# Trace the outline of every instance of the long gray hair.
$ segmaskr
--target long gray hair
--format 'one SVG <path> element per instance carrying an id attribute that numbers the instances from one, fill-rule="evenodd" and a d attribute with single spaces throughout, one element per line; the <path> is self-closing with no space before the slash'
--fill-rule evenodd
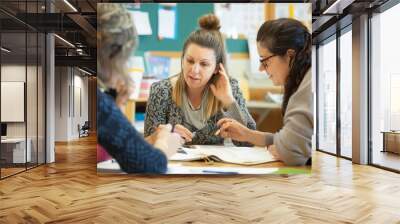
<path id="1" fill-rule="evenodd" d="M 126 62 L 138 43 L 138 38 L 134 23 L 128 10 L 122 4 L 108 3 L 99 3 L 97 9 L 97 57 L 98 77 L 99 81 L 107 87 L 113 88 L 111 86 L 115 80 L 123 81 L 125 86 L 128 87 L 132 85 L 132 82 L 126 71 Z"/>

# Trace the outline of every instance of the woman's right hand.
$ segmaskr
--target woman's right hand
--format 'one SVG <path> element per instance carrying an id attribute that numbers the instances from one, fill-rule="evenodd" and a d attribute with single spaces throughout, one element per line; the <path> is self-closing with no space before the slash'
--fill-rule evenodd
<path id="1" fill-rule="evenodd" d="M 224 138 L 230 138 L 234 140 L 243 142 L 248 141 L 249 141 L 249 135 L 250 129 L 233 119 L 229 118 L 221 118 L 216 124 L 220 127 L 219 132 L 219 136 L 223 137 Z"/>
<path id="2" fill-rule="evenodd" d="M 183 143 L 181 138 L 179 134 L 171 132 L 172 128 L 173 127 L 169 124 L 165 124 L 167 125 L 159 125 L 156 131 L 154 146 L 158 148 L 165 153 L 168 158 L 175 154 L 180 147 L 181 147 Z"/>
<path id="3" fill-rule="evenodd" d="M 192 131 L 191 133 L 186 127 L 185 127 L 179 124 L 176 124 L 174 128 L 174 132 L 178 134 L 183 138 L 185 142 L 191 142 L 193 137 Z"/>

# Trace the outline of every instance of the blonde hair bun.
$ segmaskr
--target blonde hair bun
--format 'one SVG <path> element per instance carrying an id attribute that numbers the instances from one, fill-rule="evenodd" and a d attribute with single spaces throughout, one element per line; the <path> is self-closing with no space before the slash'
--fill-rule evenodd
<path id="1" fill-rule="evenodd" d="M 207 30 L 214 30 L 219 31 L 220 27 L 221 28 L 219 19 L 218 18 L 218 17 L 213 14 L 208 14 L 201 17 L 200 18 L 198 22 L 200 27 L 201 28 Z"/>

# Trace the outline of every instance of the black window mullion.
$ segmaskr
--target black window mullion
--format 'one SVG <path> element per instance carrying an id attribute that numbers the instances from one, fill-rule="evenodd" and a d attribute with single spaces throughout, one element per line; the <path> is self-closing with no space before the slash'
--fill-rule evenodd
<path id="1" fill-rule="evenodd" d="M 28 27 L 26 23 L 25 24 L 25 77 L 24 96 L 25 100 L 24 101 L 24 111 L 25 131 L 25 170 L 27 170 L 27 156 L 28 158 L 27 150 L 28 146 L 27 137 L 27 123 L 28 125 L 27 118 L 27 84 L 28 78 L 27 74 L 28 58 L 28 49 L 27 51 L 28 45 Z M 27 21 L 27 0 L 25 2 L 25 21 Z"/>
<path id="2" fill-rule="evenodd" d="M 39 164 L 39 70 L 38 72 L 39 64 L 39 34 L 40 33 L 36 32 L 36 58 L 37 56 L 36 65 L 36 166 L 40 165 Z M 36 3 L 36 12 L 39 13 L 39 1 L 37 0 Z"/>
<path id="3" fill-rule="evenodd" d="M 367 109 L 368 107 L 367 116 L 368 121 L 367 128 L 367 132 L 368 138 L 367 136 L 368 143 L 367 148 L 368 146 L 367 164 L 373 164 L 373 157 L 372 136 L 372 82 L 371 84 L 372 76 L 372 67 L 371 63 L 372 49 L 372 28 L 371 30 L 372 24 L 371 22 L 372 18 L 372 11 L 368 11 L 367 28 L 368 26 L 367 35 L 367 44 L 368 48 L 367 57 L 367 63 L 368 67 L 367 72 L 367 99 Z"/>
<path id="4" fill-rule="evenodd" d="M 337 156 L 341 157 L 341 104 L 340 106 L 341 100 L 341 90 L 340 86 L 341 82 L 341 76 L 340 51 L 340 39 L 341 33 L 339 27 L 337 27 L 336 36 L 336 152 Z"/>
<path id="5" fill-rule="evenodd" d="M 316 149 L 319 150 L 319 108 L 319 96 L 318 98 L 319 92 L 319 78 L 318 80 L 319 74 L 319 67 L 318 63 L 319 59 L 319 44 L 317 44 L 315 50 L 316 48 L 316 57 L 315 64 L 316 68 L 315 69 L 316 73 L 315 77 L 316 83 L 315 87 L 316 89 L 316 95 L 315 93 L 316 99 L 316 105 L 315 103 L 316 109 L 315 121 L 316 135 Z"/>

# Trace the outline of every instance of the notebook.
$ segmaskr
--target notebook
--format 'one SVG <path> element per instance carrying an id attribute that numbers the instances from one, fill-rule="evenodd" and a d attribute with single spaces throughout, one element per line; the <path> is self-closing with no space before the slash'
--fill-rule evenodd
<path id="1" fill-rule="evenodd" d="M 193 145 L 192 148 L 181 148 L 179 152 L 172 156 L 169 160 L 174 161 L 192 161 L 206 159 L 212 160 L 218 162 L 222 162 L 235 164 L 246 165 L 253 165 L 271 162 L 277 161 L 265 148 L 257 147 L 245 147 L 227 146 L 205 145 Z"/>

